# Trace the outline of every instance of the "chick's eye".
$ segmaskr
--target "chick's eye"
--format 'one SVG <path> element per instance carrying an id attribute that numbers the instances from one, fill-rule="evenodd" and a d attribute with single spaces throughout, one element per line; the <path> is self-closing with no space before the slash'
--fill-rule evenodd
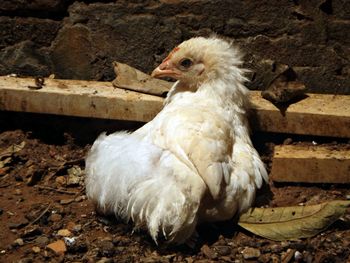
<path id="1" fill-rule="evenodd" d="M 185 68 L 186 69 L 187 69 L 192 66 L 193 63 L 190 59 L 186 58 L 187 59 L 183 59 L 180 63 L 181 67 Z"/>

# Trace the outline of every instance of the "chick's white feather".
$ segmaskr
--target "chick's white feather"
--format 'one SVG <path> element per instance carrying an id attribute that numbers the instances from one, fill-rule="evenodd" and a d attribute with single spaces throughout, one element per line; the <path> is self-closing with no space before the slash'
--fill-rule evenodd
<path id="1" fill-rule="evenodd" d="M 267 178 L 266 170 L 250 139 L 246 111 L 248 106 L 247 90 L 243 85 L 244 80 L 239 52 L 229 43 L 217 38 L 206 38 L 198 37 L 184 42 L 163 62 L 173 67 L 177 66 L 183 58 L 191 58 L 194 64 L 192 68 L 183 70 L 166 98 L 163 110 L 151 121 L 133 133 L 118 132 L 107 136 L 103 134 L 96 140 L 86 160 L 86 189 L 88 195 L 104 213 L 113 213 L 126 221 L 130 219 L 139 227 L 147 229 L 155 242 L 161 236 L 173 243 L 183 243 L 192 235 L 198 222 L 227 220 L 251 206 L 255 196 L 255 192 Z"/>

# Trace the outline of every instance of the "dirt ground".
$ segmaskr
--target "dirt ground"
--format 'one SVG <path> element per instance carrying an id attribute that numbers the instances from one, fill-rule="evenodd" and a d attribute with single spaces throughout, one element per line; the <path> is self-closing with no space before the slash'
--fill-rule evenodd
<path id="1" fill-rule="evenodd" d="M 176 247 L 156 246 L 147 234 L 142 232 L 133 232 L 132 225 L 125 224 L 112 217 L 106 217 L 96 214 L 93 206 L 86 197 L 84 190 L 84 157 L 99 129 L 104 129 L 100 124 L 88 125 L 85 120 L 66 119 L 53 121 L 51 117 L 1 113 L 0 132 L 0 262 L 182 262 L 350 262 L 350 218 L 349 213 L 335 223 L 327 230 L 312 238 L 291 241 L 277 242 L 258 237 L 245 231 L 232 222 L 199 226 L 199 236 L 194 249 L 185 245 Z M 302 204 L 314 204 L 328 200 L 349 198 L 350 192 L 349 185 L 329 185 L 275 184 L 271 182 L 257 194 L 256 206 L 281 206 Z M 288 137 L 258 134 L 254 137 L 254 141 L 268 167 L 271 165 L 271 154 L 274 144 L 282 143 Z M 303 140 L 310 142 L 317 139 L 304 137 Z M 118 125 L 128 129 L 129 124 Z M 108 129 L 115 129 L 112 124 Z M 292 138 L 293 143 L 298 139 Z"/>

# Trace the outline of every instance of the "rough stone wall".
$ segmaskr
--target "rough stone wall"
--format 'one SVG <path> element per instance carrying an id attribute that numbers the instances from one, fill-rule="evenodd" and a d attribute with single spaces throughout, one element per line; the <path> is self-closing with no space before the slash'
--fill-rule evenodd
<path id="1" fill-rule="evenodd" d="M 1 0 L 0 5 L 0 75 L 14 73 L 25 75 L 40 75 L 45 76 L 54 73 L 57 78 L 110 80 L 114 78 L 111 63 L 115 60 L 127 63 L 149 73 L 175 45 L 188 38 L 199 35 L 208 35 L 215 32 L 233 39 L 245 53 L 246 67 L 251 68 L 249 88 L 263 89 L 274 74 L 276 63 L 286 64 L 292 67 L 311 92 L 324 92 L 350 94 L 350 0 L 344 0 L 226 0 L 129 0 L 101 1 L 45 0 Z"/>

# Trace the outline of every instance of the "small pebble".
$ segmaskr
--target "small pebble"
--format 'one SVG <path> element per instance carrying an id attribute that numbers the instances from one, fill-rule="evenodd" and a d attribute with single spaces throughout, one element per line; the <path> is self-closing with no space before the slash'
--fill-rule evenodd
<path id="1" fill-rule="evenodd" d="M 21 246 L 25 243 L 24 242 L 22 238 L 19 238 L 15 240 L 14 243 L 16 245 Z"/>
<path id="2" fill-rule="evenodd" d="M 71 237 L 73 238 L 68 237 L 64 237 L 64 241 L 67 246 L 71 246 L 74 245 L 75 241 L 76 241 L 76 237 Z"/>
<path id="3" fill-rule="evenodd" d="M 34 240 L 35 244 L 41 247 L 43 247 L 45 246 L 49 243 L 49 239 L 45 236 L 40 236 L 38 237 Z"/>
<path id="4" fill-rule="evenodd" d="M 62 218 L 63 217 L 59 214 L 56 213 L 52 214 L 51 214 L 49 218 L 50 221 L 53 222 L 57 222 L 61 220 Z"/>
<path id="5" fill-rule="evenodd" d="M 297 251 L 295 251 L 294 256 L 295 260 L 297 260 L 298 261 L 303 259 L 303 256 L 301 252 Z"/>
<path id="6" fill-rule="evenodd" d="M 201 249 L 202 253 L 208 258 L 211 259 L 215 259 L 217 256 L 217 254 L 207 245 L 203 245 Z"/>
<path id="7" fill-rule="evenodd" d="M 73 234 L 67 229 L 62 229 L 58 230 L 57 234 L 58 236 L 67 237 L 71 236 Z"/>
<path id="8" fill-rule="evenodd" d="M 247 247 L 241 252 L 243 255 L 244 259 L 251 259 L 258 258 L 261 254 L 260 250 L 255 248 Z"/>
<path id="9" fill-rule="evenodd" d="M 66 224 L 66 228 L 71 231 L 74 231 L 74 229 L 76 225 L 74 222 L 70 221 Z"/>
<path id="10" fill-rule="evenodd" d="M 32 251 L 35 253 L 39 253 L 41 251 L 40 247 L 36 246 L 34 246 L 33 248 L 32 246 Z"/>
<path id="11" fill-rule="evenodd" d="M 78 224 L 74 226 L 73 229 L 74 232 L 80 232 L 82 229 L 82 225 L 80 224 Z"/>
<path id="12" fill-rule="evenodd" d="M 216 246 L 215 248 L 219 255 L 222 256 L 226 256 L 231 254 L 231 247 L 227 246 Z"/>

